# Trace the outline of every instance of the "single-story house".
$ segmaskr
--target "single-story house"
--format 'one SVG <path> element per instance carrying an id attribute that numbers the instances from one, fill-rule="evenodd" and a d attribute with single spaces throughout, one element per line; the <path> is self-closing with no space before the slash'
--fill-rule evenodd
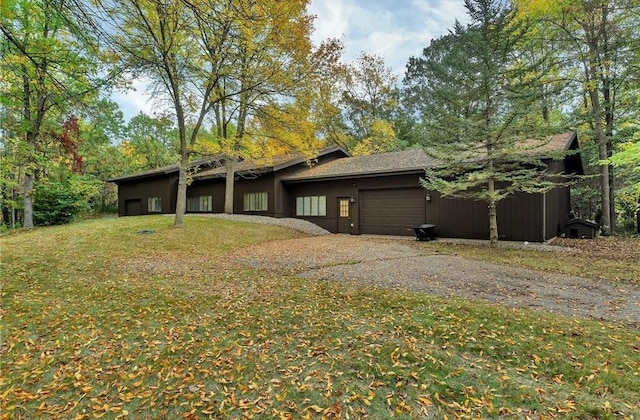
<path id="1" fill-rule="evenodd" d="M 434 191 L 426 191 L 419 182 L 425 171 L 439 164 L 420 148 L 374 155 L 352 157 L 338 146 L 319 151 L 312 163 L 298 154 L 277 156 L 267 163 L 240 162 L 237 166 L 234 194 L 234 213 L 306 219 L 335 233 L 397 235 L 414 235 L 413 227 L 425 223 L 436 224 L 436 236 L 477 239 L 489 239 L 488 210 L 484 202 L 444 197 Z M 498 206 L 498 227 L 501 240 L 542 242 L 563 233 L 570 213 L 570 188 L 563 184 L 548 192 L 536 194 L 519 193 L 500 202 Z M 174 213 L 177 188 L 178 166 L 172 166 L 114 179 L 118 186 L 119 214 L 123 216 L 154 213 Z M 225 185 L 225 169 L 219 165 L 201 163 L 195 170 L 187 190 L 187 212 L 223 212 Z M 583 174 L 583 168 L 576 134 L 572 132 L 551 136 L 544 151 L 576 151 L 559 160 L 546 159 L 551 174 Z"/>

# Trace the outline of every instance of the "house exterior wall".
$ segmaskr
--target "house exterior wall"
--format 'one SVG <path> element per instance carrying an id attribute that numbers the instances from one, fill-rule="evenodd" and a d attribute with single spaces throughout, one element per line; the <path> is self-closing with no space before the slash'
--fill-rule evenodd
<path id="1" fill-rule="evenodd" d="M 570 194 L 570 186 L 566 185 L 561 185 L 546 193 L 545 202 L 546 206 L 545 211 L 545 230 L 544 241 L 564 233 L 566 223 L 569 221 L 569 215 L 571 211 Z M 567 173 L 567 159 L 560 161 L 554 161 L 548 162 L 549 168 L 549 172 L 556 174 L 563 174 Z M 565 180 L 559 175 L 556 180 L 560 185 Z"/>
<path id="2" fill-rule="evenodd" d="M 138 179 L 119 183 L 118 188 L 118 202 L 119 216 L 126 216 L 126 210 L 125 203 L 130 200 L 140 200 L 140 204 L 141 214 L 149 214 L 148 207 L 148 198 L 153 197 L 160 197 L 161 201 L 161 213 L 175 213 L 178 178 L 177 174 L 165 175 L 149 178 Z"/>
<path id="3" fill-rule="evenodd" d="M 489 239 L 489 217 L 486 203 L 472 200 L 443 197 L 437 192 L 423 190 L 419 182 L 420 173 L 388 176 L 363 177 L 340 180 L 324 180 L 289 183 L 285 185 L 288 195 L 287 205 L 289 209 L 288 216 L 308 220 L 332 232 L 338 232 L 338 197 L 355 198 L 355 202 L 349 204 L 352 226 L 350 234 L 361 234 L 363 230 L 360 205 L 363 191 L 371 191 L 396 188 L 413 188 L 420 189 L 424 195 L 424 219 L 421 223 L 436 224 L 435 234 L 440 237 L 483 239 Z M 500 240 L 526 241 L 539 242 L 543 241 L 543 194 L 529 194 L 519 193 L 498 203 L 498 227 Z M 299 196 L 314 196 L 324 194 L 327 198 L 327 216 L 296 216 L 295 199 Z M 406 234 L 413 235 L 412 222 L 407 224 Z M 552 236 L 556 235 L 556 226 L 558 222 L 554 219 L 553 224 Z M 409 203 L 398 203 L 398 208 Z M 428 193 L 430 200 L 425 199 Z"/>
<path id="4" fill-rule="evenodd" d="M 308 168 L 305 162 L 274 172 L 268 172 L 245 178 L 237 175 L 234 185 L 234 214 L 243 214 L 263 215 L 273 217 L 285 217 L 289 216 L 288 209 L 284 203 L 288 200 L 287 191 L 283 188 L 281 180 Z M 212 213 L 222 213 L 224 209 L 225 177 L 196 180 L 188 188 L 187 197 L 212 196 Z M 244 211 L 244 193 L 258 193 L 267 191 L 268 197 L 268 211 Z M 344 156 L 339 152 L 333 152 L 318 158 L 316 164 L 322 164 Z"/>
<path id="5" fill-rule="evenodd" d="M 193 182 L 187 189 L 187 200 L 190 198 L 202 196 L 212 196 L 212 213 L 222 213 L 224 209 L 224 192 L 225 190 L 224 179 L 217 179 L 212 182 L 209 181 L 205 182 Z"/>
<path id="6" fill-rule="evenodd" d="M 361 234 L 360 211 L 360 191 L 369 190 L 395 188 L 405 188 L 409 187 L 420 188 L 419 173 L 411 174 L 369 177 L 361 177 L 338 180 L 323 180 L 288 183 L 284 186 L 287 192 L 286 209 L 287 217 L 296 217 L 310 221 L 332 232 L 338 232 L 338 198 L 354 198 L 356 202 L 351 202 L 349 210 L 352 227 L 348 233 L 355 234 Z M 326 216 L 296 216 L 296 198 L 305 196 L 326 196 L 327 203 Z"/>
<path id="7" fill-rule="evenodd" d="M 442 237 L 485 239 L 489 237 L 488 209 L 485 202 L 441 197 L 438 192 L 424 190 L 420 184 L 421 171 L 390 174 L 352 176 L 336 179 L 321 179 L 286 181 L 287 178 L 307 168 L 305 162 L 288 167 L 275 169 L 250 178 L 237 178 L 234 188 L 234 212 L 238 214 L 250 214 L 281 217 L 296 217 L 308 220 L 330 231 L 353 234 L 378 233 L 413 235 L 413 225 L 427 223 L 436 225 L 435 235 Z M 560 186 L 544 194 L 528 194 L 520 193 L 501 201 L 498 205 L 498 228 L 500 240 L 541 242 L 564 232 L 570 210 L 570 189 L 566 186 Z M 119 182 L 118 202 L 120 216 L 126 215 L 127 205 L 131 212 L 148 213 L 148 197 L 160 197 L 162 204 L 162 213 L 175 213 L 178 176 L 174 173 L 123 181 Z M 221 213 L 224 209 L 225 178 L 195 179 L 187 190 L 187 197 L 212 196 L 212 212 Z M 296 216 L 296 197 L 326 196 L 326 216 Z M 244 211 L 244 194 L 268 192 L 268 211 Z M 571 169 L 565 160 L 548 163 L 550 172 L 558 174 L 564 173 Z M 407 218 L 406 228 L 382 226 L 377 233 L 375 223 L 383 223 L 387 214 L 398 224 Z M 349 220 L 339 218 L 338 198 L 347 198 L 349 202 Z M 320 165 L 343 156 L 338 152 L 321 156 L 316 164 Z M 374 207 L 377 199 L 381 204 L 378 210 Z M 363 219 L 363 204 L 368 204 Z M 392 204 L 397 200 L 397 211 Z M 400 208 L 407 210 L 402 216 Z M 421 218 L 420 207 L 424 209 Z"/>
<path id="8" fill-rule="evenodd" d="M 274 197 L 275 203 L 273 209 L 273 217 L 290 217 L 291 212 L 289 203 L 292 199 L 289 190 L 283 187 L 282 180 L 309 168 L 306 163 L 301 163 L 276 172 L 275 172 L 273 177 L 274 189 Z M 313 165 L 320 165 L 344 157 L 341 151 L 337 151 L 318 157 L 313 163 Z"/>

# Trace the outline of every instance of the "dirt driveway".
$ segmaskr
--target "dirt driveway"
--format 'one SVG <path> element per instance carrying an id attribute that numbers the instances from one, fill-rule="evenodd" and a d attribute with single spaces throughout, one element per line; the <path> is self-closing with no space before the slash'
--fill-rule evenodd
<path id="1" fill-rule="evenodd" d="M 640 288 L 629 284 L 539 272 L 522 268 L 510 267 L 444 254 L 435 254 L 404 241 L 344 235 L 326 235 L 314 237 L 270 242 L 248 247 L 235 253 L 233 259 L 240 264 L 253 268 L 293 273 L 309 279 L 353 282 L 375 286 L 423 292 L 440 296 L 454 296 L 472 299 L 477 299 L 509 306 L 545 310 L 568 316 L 624 321 L 640 326 Z"/>

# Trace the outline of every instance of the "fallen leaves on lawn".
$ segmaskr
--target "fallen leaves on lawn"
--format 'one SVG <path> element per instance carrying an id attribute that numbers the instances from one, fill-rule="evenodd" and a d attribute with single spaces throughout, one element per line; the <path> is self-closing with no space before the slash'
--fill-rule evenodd
<path id="1" fill-rule="evenodd" d="M 132 236 L 131 256 L 121 251 L 123 229 L 140 230 L 142 221 L 124 220 L 108 229 L 73 227 L 13 236 L 3 243 L 2 334 L 0 377 L 0 418 L 278 418 L 485 418 L 489 417 L 556 418 L 564 415 L 587 416 L 629 416 L 639 411 L 640 339 L 637 333 L 615 324 L 601 324 L 453 300 L 434 299 L 421 295 L 316 282 L 229 265 L 226 252 L 234 246 L 228 239 L 223 248 L 201 240 L 204 236 L 220 237 L 219 227 L 197 224 L 195 231 L 175 232 L 158 221 L 151 224 L 159 245 L 144 236 Z M 167 252 L 165 233 L 175 242 L 175 251 Z M 245 246 L 251 234 L 246 230 L 239 246 Z M 86 242 L 84 237 L 98 236 L 102 241 Z M 144 253 L 133 250 L 139 244 L 146 246 Z"/>

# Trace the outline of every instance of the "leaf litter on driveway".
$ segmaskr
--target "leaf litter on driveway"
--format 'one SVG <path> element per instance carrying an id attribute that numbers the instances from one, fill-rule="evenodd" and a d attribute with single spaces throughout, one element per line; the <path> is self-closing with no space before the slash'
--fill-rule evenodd
<path id="1" fill-rule="evenodd" d="M 319 280 L 354 282 L 384 288 L 397 288 L 442 296 L 454 296 L 472 299 L 478 299 L 506 306 L 545 310 L 568 316 L 622 321 L 640 325 L 640 287 L 632 284 L 599 279 L 592 279 L 513 267 L 420 249 L 408 243 L 397 240 L 341 235 L 324 235 L 324 236 L 282 240 L 253 245 L 234 253 L 234 260 L 248 267 L 295 273 L 301 277 Z"/>

